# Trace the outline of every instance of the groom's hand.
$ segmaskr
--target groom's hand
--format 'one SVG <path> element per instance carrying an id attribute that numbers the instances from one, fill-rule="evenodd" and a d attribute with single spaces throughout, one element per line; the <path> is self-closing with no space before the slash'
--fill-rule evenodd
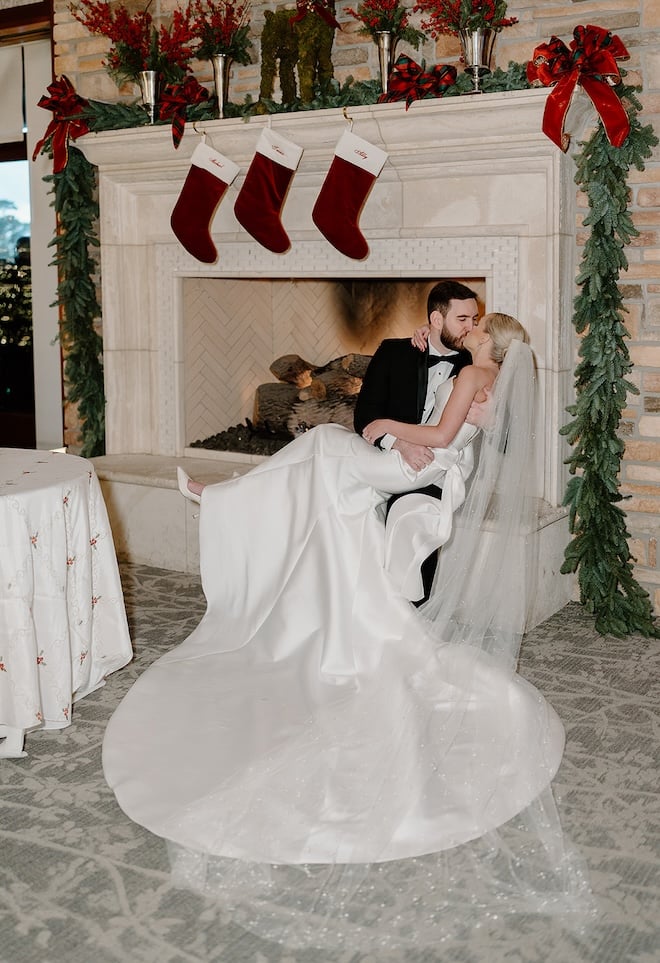
<path id="1" fill-rule="evenodd" d="M 434 457 L 433 452 L 429 447 L 418 445 L 397 439 L 393 446 L 393 450 L 398 450 L 405 462 L 416 472 L 420 471 L 432 462 Z"/>

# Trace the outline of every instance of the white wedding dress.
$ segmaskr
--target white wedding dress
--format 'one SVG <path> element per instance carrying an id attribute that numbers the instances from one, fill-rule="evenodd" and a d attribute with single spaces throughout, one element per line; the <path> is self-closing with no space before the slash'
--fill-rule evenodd
<path id="1" fill-rule="evenodd" d="M 298 925 L 307 919 L 307 940 L 318 938 L 319 887 L 324 895 L 323 919 L 342 917 L 376 863 L 402 867 L 410 891 L 413 858 L 447 851 L 486 836 L 541 797 L 557 770 L 563 750 L 563 725 L 540 693 L 486 649 L 444 641 L 400 592 L 416 556 L 427 551 L 429 524 L 403 564 L 387 564 L 388 551 L 405 530 L 405 513 L 386 530 L 382 508 L 389 494 L 436 482 L 445 486 L 432 523 L 438 541 L 446 542 L 471 469 L 475 429 L 465 424 L 450 449 L 437 451 L 434 463 L 416 476 L 395 452 L 382 453 L 342 426 L 326 425 L 311 430 L 241 478 L 204 488 L 200 518 L 201 575 L 208 608 L 200 624 L 180 646 L 164 655 L 140 677 L 110 720 L 103 748 L 103 771 L 127 816 L 175 845 L 179 878 L 207 887 L 214 858 L 216 890 L 235 903 L 252 873 L 250 919 L 280 888 Z M 300 882 L 275 882 L 270 870 L 299 867 L 308 885 L 315 869 L 323 875 L 303 910 Z M 341 899 L 328 902 L 328 875 L 341 873 Z M 439 406 L 444 405 L 452 383 L 440 387 Z M 282 936 L 274 924 L 262 927 L 266 936 Z M 350 940 L 365 928 L 353 920 Z M 422 885 L 428 897 L 428 876 L 424 866 Z"/>

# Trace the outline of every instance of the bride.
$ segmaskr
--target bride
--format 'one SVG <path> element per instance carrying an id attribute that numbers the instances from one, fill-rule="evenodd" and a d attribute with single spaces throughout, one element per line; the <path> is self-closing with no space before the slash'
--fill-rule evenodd
<path id="1" fill-rule="evenodd" d="M 208 609 L 196 630 L 141 675 L 110 721 L 102 748 L 105 776 L 127 816 L 169 841 L 176 881 L 213 893 L 261 935 L 303 945 L 338 941 L 367 946 L 375 930 L 388 946 L 436 940 L 451 929 L 450 895 L 481 913 L 491 900 L 499 911 L 536 893 L 545 907 L 565 892 L 565 859 L 548 789 L 563 754 L 563 728 L 541 694 L 514 672 L 525 615 L 525 530 L 532 507 L 526 467 L 532 462 L 534 366 L 525 328 L 507 315 L 492 314 L 465 338 L 474 362 L 438 389 L 436 425 L 414 426 L 378 421 L 366 427 L 363 438 L 337 424 L 311 429 L 242 477 L 204 487 L 182 478 L 183 493 L 200 501 L 200 569 Z M 434 462 L 416 474 L 395 451 L 381 452 L 367 442 L 387 431 L 434 448 Z M 409 604 L 406 590 L 430 544 L 444 544 L 431 598 L 420 610 Z M 386 525 L 382 508 L 389 495 L 433 483 L 443 485 L 443 499 L 390 512 Z M 494 384 L 491 425 L 482 432 L 465 422 L 470 404 Z M 468 498 L 464 498 L 479 434 L 480 451 Z M 548 864 L 557 877 L 551 893 Z"/>

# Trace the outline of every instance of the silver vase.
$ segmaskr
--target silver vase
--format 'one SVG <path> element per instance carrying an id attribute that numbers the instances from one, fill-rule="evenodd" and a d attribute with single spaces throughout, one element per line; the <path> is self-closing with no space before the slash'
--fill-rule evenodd
<path id="1" fill-rule="evenodd" d="M 228 54 L 221 53 L 213 55 L 212 61 L 214 80 L 215 92 L 217 100 L 217 106 L 218 118 L 222 119 L 224 116 L 224 110 L 227 100 L 229 81 L 229 74 L 232 61 Z"/>
<path id="2" fill-rule="evenodd" d="M 157 71 L 153 70 L 144 70 L 139 73 L 138 78 L 138 83 L 140 88 L 143 105 L 149 116 L 150 123 L 154 123 L 156 118 L 159 86 L 159 76 Z"/>
<path id="3" fill-rule="evenodd" d="M 483 93 L 480 84 L 481 78 L 491 71 L 490 63 L 496 35 L 495 31 L 484 28 L 473 30 L 459 30 L 459 37 L 461 45 L 465 71 L 472 75 L 473 83 L 473 89 L 471 93 Z"/>
<path id="4" fill-rule="evenodd" d="M 393 69 L 396 47 L 398 42 L 398 38 L 394 38 L 391 31 L 376 31 L 379 62 L 379 67 L 381 88 L 383 93 L 387 93 L 389 81 L 389 77 Z"/>

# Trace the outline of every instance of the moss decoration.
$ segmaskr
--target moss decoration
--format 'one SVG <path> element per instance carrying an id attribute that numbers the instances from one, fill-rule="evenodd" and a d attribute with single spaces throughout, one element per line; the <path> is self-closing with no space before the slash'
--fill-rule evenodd
<path id="1" fill-rule="evenodd" d="M 304 105 L 313 101 L 315 84 L 323 88 L 333 79 L 334 73 L 331 57 L 335 28 L 327 23 L 315 12 L 313 3 L 308 3 L 306 15 L 296 25 L 298 44 L 298 75 L 300 86 L 300 98 Z M 324 6 L 334 17 L 335 7 L 334 0 L 325 0 Z"/>
<path id="2" fill-rule="evenodd" d="M 272 99 L 275 78 L 279 64 L 279 77 L 283 104 L 293 104 L 297 95 L 295 72 L 295 66 L 298 60 L 298 39 L 291 23 L 292 11 L 288 9 L 280 9 L 275 12 L 265 11 L 265 23 L 261 37 L 261 68 L 260 101 L 266 101 Z"/>
<path id="3" fill-rule="evenodd" d="M 265 103 L 272 98 L 278 63 L 283 106 L 292 106 L 297 98 L 295 68 L 297 64 L 301 103 L 308 105 L 313 101 L 315 86 L 325 88 L 334 76 L 331 54 L 334 40 L 334 27 L 325 22 L 315 11 L 313 3 L 304 4 L 302 19 L 296 19 L 294 10 L 285 8 L 265 12 L 265 23 L 261 37 L 261 55 L 260 114 L 269 112 Z M 324 3 L 324 7 L 334 16 L 334 3 Z"/>

